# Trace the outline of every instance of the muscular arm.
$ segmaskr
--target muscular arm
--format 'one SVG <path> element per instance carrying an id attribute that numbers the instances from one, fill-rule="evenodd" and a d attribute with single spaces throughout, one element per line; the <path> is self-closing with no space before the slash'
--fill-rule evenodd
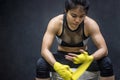
<path id="1" fill-rule="evenodd" d="M 105 57 L 108 53 L 107 47 L 104 39 L 101 33 L 98 25 L 94 20 L 90 20 L 89 25 L 88 31 L 89 29 L 88 33 L 89 31 L 89 36 L 91 37 L 93 42 L 97 48 L 97 50 L 92 54 L 95 60 L 97 60 L 103 57 L 104 55 Z"/>
<path id="2" fill-rule="evenodd" d="M 56 61 L 50 50 L 51 47 L 54 40 L 56 34 L 58 30 L 59 29 L 55 26 L 59 26 L 58 25 L 56 21 L 56 19 L 52 19 L 49 23 L 47 29 L 43 38 L 42 46 L 41 53 L 41 54 L 49 64 L 53 66 L 53 65 Z"/>

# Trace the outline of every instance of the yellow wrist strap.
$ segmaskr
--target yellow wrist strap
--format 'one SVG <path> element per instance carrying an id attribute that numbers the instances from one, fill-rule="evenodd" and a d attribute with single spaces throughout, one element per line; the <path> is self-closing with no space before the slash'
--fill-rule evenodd
<path id="1" fill-rule="evenodd" d="M 72 80 L 77 80 L 80 76 L 81 78 L 81 76 L 86 70 L 90 65 L 91 64 L 93 60 L 89 60 L 87 61 L 86 61 L 78 67 L 76 71 L 74 72 L 72 76 Z"/>

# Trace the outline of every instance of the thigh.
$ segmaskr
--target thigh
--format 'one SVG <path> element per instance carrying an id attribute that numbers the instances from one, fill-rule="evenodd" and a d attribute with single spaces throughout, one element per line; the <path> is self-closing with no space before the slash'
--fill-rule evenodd
<path id="1" fill-rule="evenodd" d="M 58 52 L 53 54 L 56 60 L 57 61 L 63 64 L 69 65 L 71 68 L 77 68 L 82 64 L 74 64 L 73 62 L 66 59 L 65 60 L 65 55 L 67 55 L 67 52 L 59 51 Z M 94 60 L 88 68 L 87 71 L 99 71 L 99 68 L 97 62 Z"/>
<path id="2" fill-rule="evenodd" d="M 94 72 L 99 71 L 99 67 L 97 63 L 98 62 L 94 60 L 88 68 L 87 71 L 89 71 Z"/>
<path id="3" fill-rule="evenodd" d="M 59 51 L 58 52 L 53 54 L 56 60 L 57 61 L 65 65 L 68 65 L 72 68 L 76 68 L 81 64 L 74 64 L 72 61 L 65 59 L 65 55 L 69 54 L 67 52 Z"/>

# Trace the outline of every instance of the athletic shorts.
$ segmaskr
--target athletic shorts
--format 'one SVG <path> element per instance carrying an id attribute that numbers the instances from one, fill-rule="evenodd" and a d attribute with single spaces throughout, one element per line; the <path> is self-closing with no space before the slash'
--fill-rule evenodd
<path id="1" fill-rule="evenodd" d="M 102 77 L 106 77 L 114 75 L 113 74 L 113 69 L 112 64 L 109 58 L 110 57 L 103 57 L 103 58 L 97 61 L 93 61 L 91 65 L 88 67 L 87 71 L 93 72 L 100 71 L 100 74 Z M 41 58 L 38 59 L 36 66 L 36 77 L 39 78 L 49 78 L 50 76 L 50 72 L 55 72 L 52 66 L 47 63 L 45 59 L 41 57 Z M 74 63 L 70 61 L 65 59 L 65 56 L 67 53 L 68 52 L 58 51 L 57 52 L 53 54 L 56 60 L 57 61 L 63 64 L 68 65 L 72 68 L 79 68 L 77 67 L 81 65 L 79 64 L 74 64 Z M 75 53 L 78 54 L 80 53 Z"/>

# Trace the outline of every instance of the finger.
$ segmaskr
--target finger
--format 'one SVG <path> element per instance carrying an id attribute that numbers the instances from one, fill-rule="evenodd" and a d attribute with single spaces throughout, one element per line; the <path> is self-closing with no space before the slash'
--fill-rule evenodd
<path id="1" fill-rule="evenodd" d="M 65 59 L 72 61 L 73 61 L 73 57 L 68 55 L 65 55 Z"/>
<path id="2" fill-rule="evenodd" d="M 81 52 L 79 53 L 85 53 L 86 51 L 82 49 L 78 50 Z"/>
<path id="3" fill-rule="evenodd" d="M 68 53 L 68 55 L 73 57 L 77 57 L 77 54 L 72 53 Z"/>

